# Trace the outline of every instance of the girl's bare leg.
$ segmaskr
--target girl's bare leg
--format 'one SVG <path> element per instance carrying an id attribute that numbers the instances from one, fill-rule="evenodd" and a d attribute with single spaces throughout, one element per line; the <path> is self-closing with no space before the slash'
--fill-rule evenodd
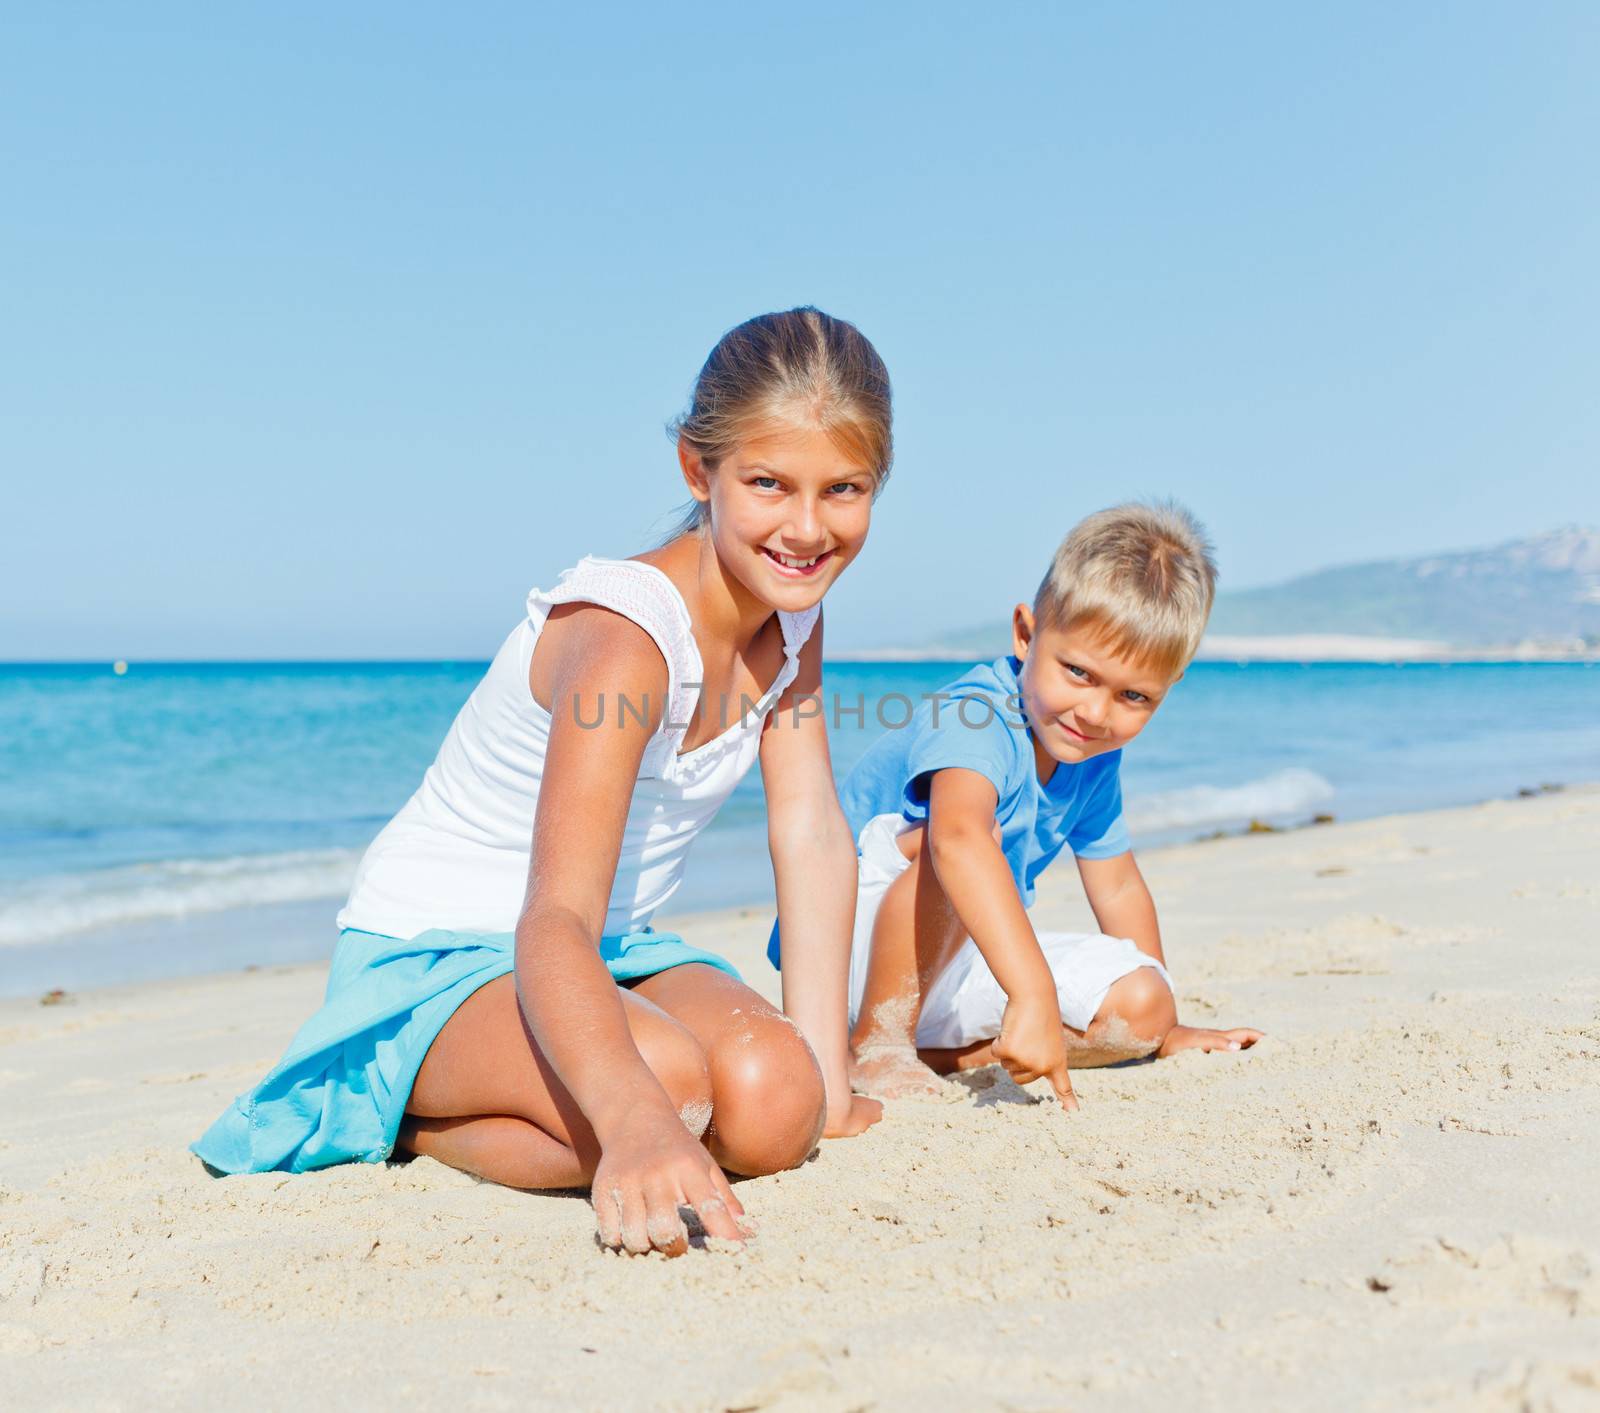
<path id="1" fill-rule="evenodd" d="M 590 1175 L 574 1151 L 526 1119 L 507 1115 L 484 1115 L 455 1118 L 419 1118 L 408 1113 L 403 1121 L 397 1148 L 417 1155 L 433 1157 L 446 1164 L 512 1188 L 539 1189 L 586 1186 Z"/>
<path id="2" fill-rule="evenodd" d="M 1091 1068 L 1143 1057 L 1154 1052 L 1176 1022 L 1175 1001 L 1169 988 L 1154 968 L 1142 966 L 1115 982 L 1089 1026 L 1084 1032 L 1064 1026 L 1069 1068 Z M 992 1039 L 955 1049 L 921 1049 L 917 1053 L 929 1067 L 941 1075 L 999 1063 L 992 1054 Z"/>
<path id="3" fill-rule="evenodd" d="M 483 985 L 457 1009 L 430 1047 L 410 1096 L 397 1146 L 507 1185 L 525 1188 L 585 1186 L 589 1183 L 600 1154 L 593 1131 L 538 1047 L 525 1022 L 510 974 Z M 702 1133 L 711 1111 L 711 1087 L 704 1050 L 691 1032 L 644 997 L 624 991 L 622 997 L 634 1043 L 692 1131 Z"/>
<path id="4" fill-rule="evenodd" d="M 823 1077 L 810 1047 L 791 1021 L 755 992 L 725 972 L 705 964 L 685 964 L 637 982 L 633 994 L 652 1002 L 694 1036 L 704 1056 L 710 1083 L 710 1125 L 705 1135 L 710 1152 L 725 1169 L 754 1177 L 792 1168 L 805 1160 L 821 1138 L 826 1109 Z"/>
<path id="5" fill-rule="evenodd" d="M 895 841 L 910 864 L 884 892 L 874 921 L 866 985 L 852 1040 L 857 1087 L 884 1098 L 940 1091 L 938 1077 L 918 1055 L 914 1038 L 926 996 L 966 939 L 966 932 L 938 879 L 925 850 L 926 824 L 902 832 Z"/>

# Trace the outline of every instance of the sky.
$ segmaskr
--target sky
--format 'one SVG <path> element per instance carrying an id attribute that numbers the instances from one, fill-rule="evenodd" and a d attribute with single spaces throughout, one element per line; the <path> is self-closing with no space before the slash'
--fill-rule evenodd
<path id="1" fill-rule="evenodd" d="M 838 649 L 924 641 L 948 627 L 999 620 L 1035 586 L 1057 541 L 1081 514 L 1129 496 L 1177 495 L 1211 527 L 1226 588 L 1266 584 L 1331 564 L 1481 545 L 1600 517 L 1600 194 L 1592 164 L 1600 127 L 1600 8 L 1572 4 L 919 4 L 862 5 L 95 5 L 10 7 L 0 57 L 0 338 L 0 659 L 490 657 L 527 595 L 586 553 L 626 556 L 647 547 L 686 497 L 665 428 L 719 334 L 751 314 L 809 302 L 856 323 L 884 355 L 895 384 L 897 459 L 862 555 L 828 596 L 828 643 Z"/>

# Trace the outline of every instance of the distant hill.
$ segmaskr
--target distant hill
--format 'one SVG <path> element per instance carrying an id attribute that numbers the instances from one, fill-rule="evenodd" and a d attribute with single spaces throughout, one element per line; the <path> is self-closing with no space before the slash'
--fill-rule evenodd
<path id="1" fill-rule="evenodd" d="M 1560 642 L 1583 639 L 1600 642 L 1600 531 L 1570 527 L 1491 548 L 1326 569 L 1275 586 L 1220 595 L 1210 627 L 1217 635 L 1348 634 L 1431 639 L 1458 646 L 1489 646 L 1529 641 Z"/>
<path id="2" fill-rule="evenodd" d="M 1251 640 L 1276 640 L 1258 656 L 1314 657 L 1319 642 L 1338 646 L 1328 656 L 1361 657 L 1360 643 L 1373 641 L 1373 656 L 1423 656 L 1532 645 L 1563 651 L 1600 648 L 1600 531 L 1573 526 L 1488 548 L 1322 569 L 1274 586 L 1220 594 L 1208 634 L 1220 656 L 1244 656 Z M 984 656 L 1002 651 L 1010 636 L 1007 622 L 941 634 L 916 648 L 917 655 Z"/>

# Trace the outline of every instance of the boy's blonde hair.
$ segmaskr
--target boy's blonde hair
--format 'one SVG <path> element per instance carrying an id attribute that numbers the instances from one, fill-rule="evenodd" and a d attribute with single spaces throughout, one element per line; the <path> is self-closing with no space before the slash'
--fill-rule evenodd
<path id="1" fill-rule="evenodd" d="M 1216 576 L 1212 547 L 1204 529 L 1189 511 L 1172 500 L 1150 504 L 1127 503 L 1094 513 L 1079 523 L 1062 542 L 1034 598 L 1035 632 L 1049 625 L 1061 629 L 1090 628 L 1117 650 L 1172 679 L 1184 669 L 1198 649 L 1213 604 Z"/>

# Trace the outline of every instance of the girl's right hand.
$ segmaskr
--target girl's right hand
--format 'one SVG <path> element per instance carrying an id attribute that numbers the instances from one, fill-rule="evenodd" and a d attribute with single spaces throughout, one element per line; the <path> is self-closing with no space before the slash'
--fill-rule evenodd
<path id="1" fill-rule="evenodd" d="M 669 1257 L 683 1254 L 688 1245 L 688 1231 L 678 1209 L 684 1206 L 694 1209 L 707 1236 L 741 1242 L 751 1234 L 741 1205 L 717 1162 L 675 1114 L 635 1118 L 603 1148 L 593 1181 L 591 1194 L 601 1243 L 611 1249 L 624 1249 L 636 1255 L 658 1250 Z"/>

